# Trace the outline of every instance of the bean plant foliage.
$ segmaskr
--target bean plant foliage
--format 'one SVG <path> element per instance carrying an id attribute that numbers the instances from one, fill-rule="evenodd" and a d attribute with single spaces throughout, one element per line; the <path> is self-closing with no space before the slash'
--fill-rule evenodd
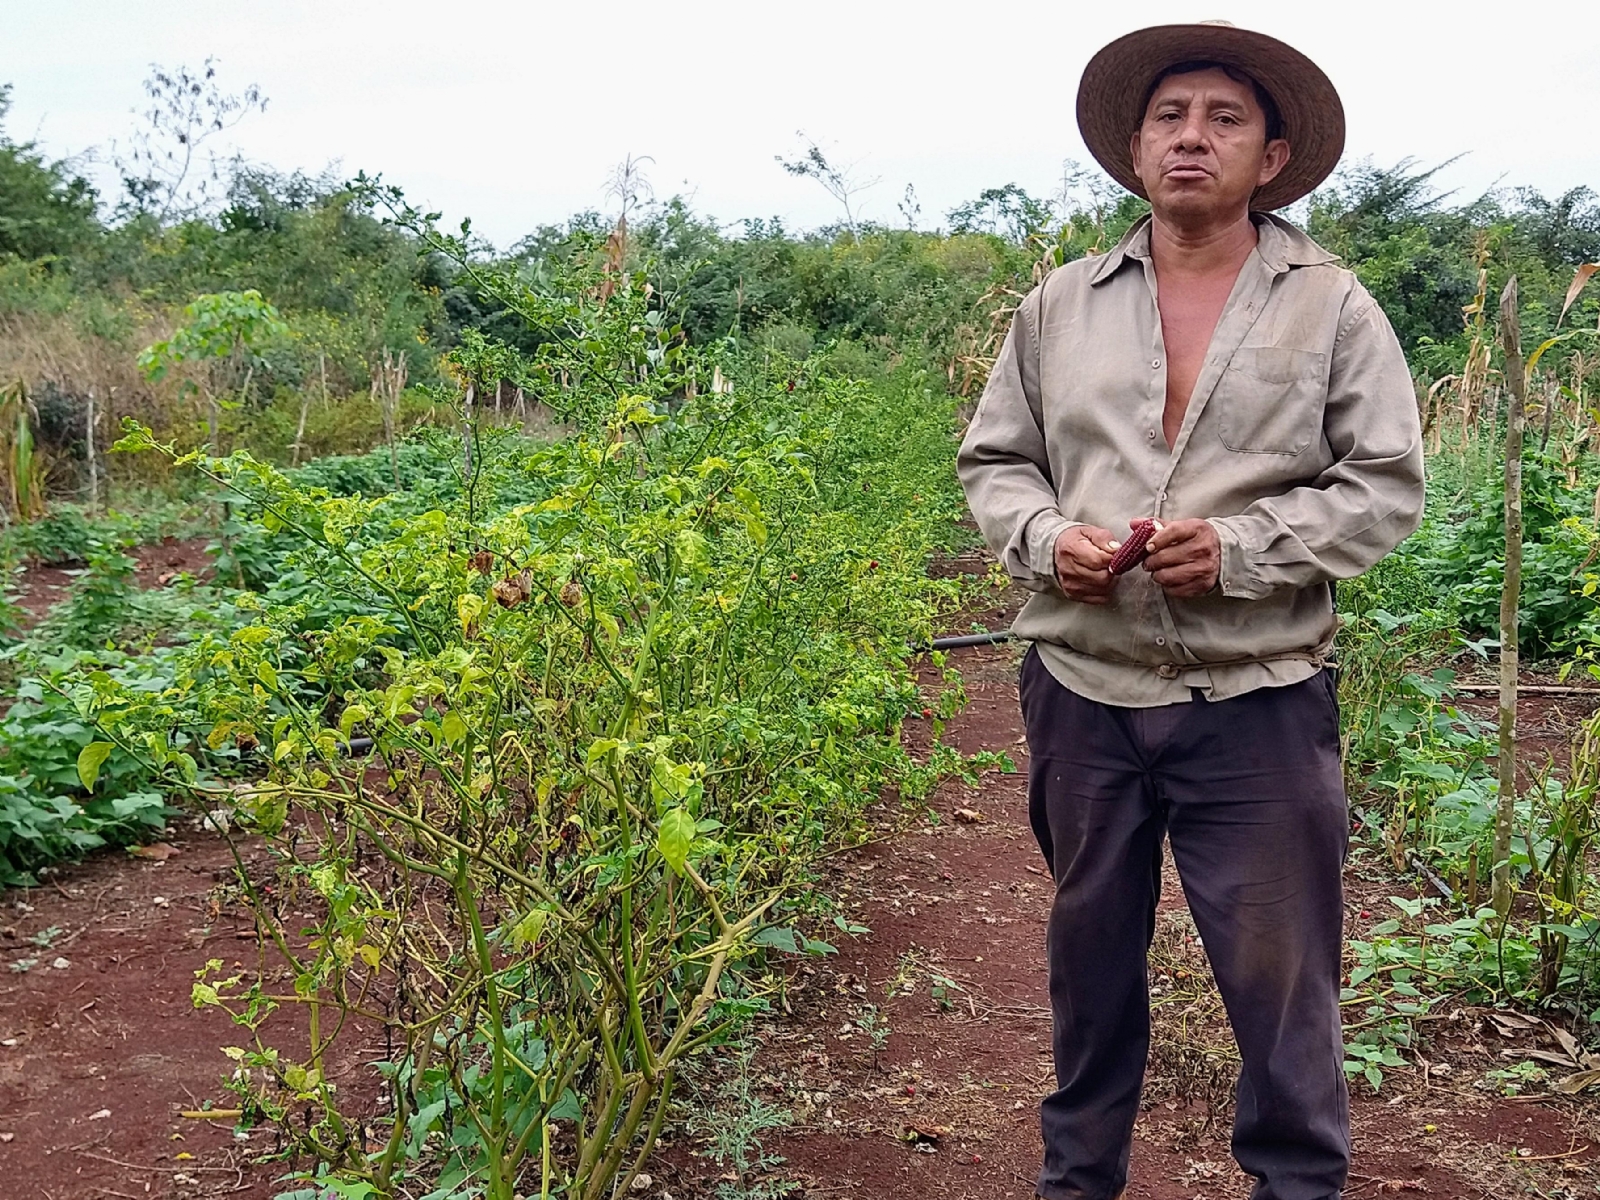
<path id="1" fill-rule="evenodd" d="M 775 984 L 773 954 L 831 951 L 814 937 L 827 913 L 808 887 L 819 851 L 852 835 L 865 805 L 889 788 L 915 799 L 944 771 L 988 766 L 939 747 L 918 763 L 900 742 L 901 719 L 923 706 L 910 660 L 959 586 L 927 578 L 930 552 L 955 536 L 949 402 L 918 382 L 871 386 L 809 372 L 803 364 L 723 364 L 734 390 L 705 389 L 709 363 L 683 345 L 660 355 L 662 319 L 645 279 L 580 263 L 558 281 L 566 297 L 529 297 L 510 280 L 491 280 L 534 323 L 564 313 L 560 340 L 577 433 L 542 445 L 467 424 L 459 481 L 423 510 L 397 496 L 333 496 L 250 458 L 181 454 L 132 425 L 120 448 L 166 454 L 234 492 L 339 606 L 317 616 L 305 604 L 261 604 L 253 620 L 184 646 L 174 685 L 154 696 L 101 671 L 80 675 L 74 692 L 117 752 L 138 756 L 266 840 L 267 864 L 239 855 L 238 885 L 253 907 L 264 949 L 253 971 L 208 964 L 193 988 L 196 1005 L 224 1007 L 243 1030 L 233 1079 L 249 1121 L 275 1123 L 311 1179 L 361 1194 L 510 1197 L 516 1192 L 597 1199 L 629 1186 L 662 1128 L 685 1059 L 732 1036 Z M 203 729 L 206 745 L 254 750 L 265 774 L 224 789 L 183 746 L 182 730 Z M 377 1029 L 391 1051 L 379 1065 L 386 1094 L 375 1117 L 335 1075 Z M 275 1010 L 304 1008 L 311 1038 L 282 1036 Z M 960 703 L 959 682 L 949 675 L 933 729 Z"/>

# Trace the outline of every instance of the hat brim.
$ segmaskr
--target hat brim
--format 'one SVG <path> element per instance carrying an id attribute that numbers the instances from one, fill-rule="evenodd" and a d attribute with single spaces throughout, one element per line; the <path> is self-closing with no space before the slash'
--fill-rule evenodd
<path id="1" fill-rule="evenodd" d="M 1077 120 L 1088 150 L 1115 181 L 1147 200 L 1148 195 L 1134 168 L 1130 142 L 1143 119 L 1143 104 L 1154 81 L 1167 68 L 1189 61 L 1215 61 L 1246 71 L 1270 93 L 1279 108 L 1291 157 L 1284 169 L 1251 199 L 1252 210 L 1278 210 L 1310 193 L 1333 171 L 1344 149 L 1345 119 L 1339 95 L 1325 73 L 1303 54 L 1276 38 L 1224 24 L 1183 24 L 1148 27 L 1121 37 L 1101 49 L 1086 66 L 1077 96 Z"/>

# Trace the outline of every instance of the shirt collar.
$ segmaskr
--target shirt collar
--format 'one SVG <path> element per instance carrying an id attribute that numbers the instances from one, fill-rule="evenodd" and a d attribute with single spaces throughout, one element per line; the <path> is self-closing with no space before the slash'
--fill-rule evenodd
<path id="1" fill-rule="evenodd" d="M 1293 267 L 1318 265 L 1335 261 L 1337 256 L 1325 250 L 1306 234 L 1285 220 L 1271 213 L 1252 213 L 1258 231 L 1257 252 L 1273 274 L 1281 274 Z M 1113 249 L 1106 254 L 1090 278 L 1091 286 L 1099 284 L 1116 273 L 1129 258 L 1142 260 L 1150 257 L 1150 217 L 1147 213 L 1129 229 Z"/>

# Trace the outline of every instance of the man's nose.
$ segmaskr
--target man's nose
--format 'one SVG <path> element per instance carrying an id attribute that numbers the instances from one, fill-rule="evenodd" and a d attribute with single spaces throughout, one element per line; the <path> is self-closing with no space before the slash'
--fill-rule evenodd
<path id="1" fill-rule="evenodd" d="M 1177 147 L 1186 150 L 1200 150 L 1206 147 L 1209 130 L 1203 113 L 1196 112 L 1191 110 L 1185 117 L 1178 132 Z"/>

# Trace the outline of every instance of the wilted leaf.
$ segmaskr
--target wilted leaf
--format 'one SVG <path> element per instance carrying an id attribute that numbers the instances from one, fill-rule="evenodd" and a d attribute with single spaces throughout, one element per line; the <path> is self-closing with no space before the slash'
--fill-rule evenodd
<path id="1" fill-rule="evenodd" d="M 92 793 L 95 788 L 100 770 L 108 758 L 113 748 L 112 743 L 98 741 L 87 744 L 77 755 L 77 769 L 80 780 L 86 790 Z"/>
<path id="2" fill-rule="evenodd" d="M 1581 1062 L 1582 1050 L 1580 1045 L 1570 1032 L 1552 1024 L 1550 1030 L 1555 1039 L 1570 1058 L 1576 1063 Z"/>
<path id="3" fill-rule="evenodd" d="M 180 852 L 177 848 L 165 842 L 158 842 L 147 845 L 130 846 L 128 851 L 131 856 L 158 862 L 163 862 Z"/>
<path id="4" fill-rule="evenodd" d="M 1590 1069 L 1569 1075 L 1558 1081 L 1554 1085 L 1554 1090 L 1560 1093 L 1571 1095 L 1576 1094 L 1600 1083 L 1600 1069 Z"/>
<path id="5" fill-rule="evenodd" d="M 1585 263 L 1578 266 L 1568 290 L 1557 322 L 1558 327 L 1588 281 L 1600 268 L 1600 263 Z"/>

